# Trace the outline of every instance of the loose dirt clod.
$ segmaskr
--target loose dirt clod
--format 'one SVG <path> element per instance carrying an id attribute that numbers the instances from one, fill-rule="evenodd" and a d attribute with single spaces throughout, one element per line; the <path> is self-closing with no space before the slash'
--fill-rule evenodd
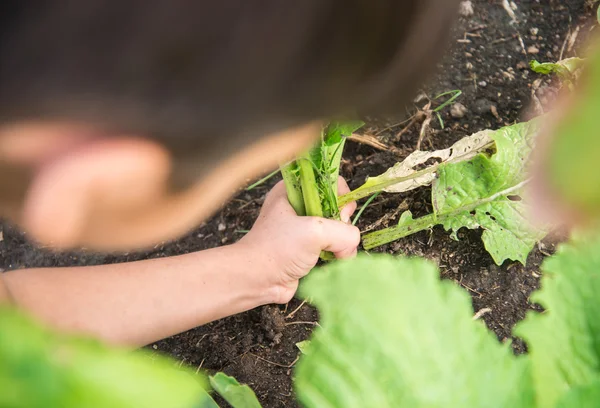
<path id="1" fill-rule="evenodd" d="M 451 116 L 456 119 L 460 119 L 464 117 L 468 111 L 466 107 L 462 104 L 460 103 L 456 103 L 452 105 L 450 112 Z"/>

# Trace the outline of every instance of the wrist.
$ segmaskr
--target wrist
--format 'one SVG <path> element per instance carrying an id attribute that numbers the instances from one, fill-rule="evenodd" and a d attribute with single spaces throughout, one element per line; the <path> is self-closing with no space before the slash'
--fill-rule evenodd
<path id="1" fill-rule="evenodd" d="M 245 240 L 242 240 L 230 246 L 232 250 L 241 260 L 240 265 L 242 265 L 240 272 L 245 287 L 249 289 L 255 307 L 267 304 L 279 303 L 281 296 L 281 285 L 276 278 L 279 274 L 276 261 L 273 257 L 269 255 L 269 251 L 259 247 Z"/>

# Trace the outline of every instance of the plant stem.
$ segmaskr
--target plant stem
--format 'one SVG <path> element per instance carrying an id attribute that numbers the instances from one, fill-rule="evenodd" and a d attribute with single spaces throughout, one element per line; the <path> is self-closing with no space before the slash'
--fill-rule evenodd
<path id="1" fill-rule="evenodd" d="M 371 185 L 364 185 L 361 187 L 348 193 L 338 197 L 338 207 L 341 208 L 350 202 L 355 201 L 381 191 L 388 187 L 399 183 L 418 178 L 424 175 L 437 171 L 439 165 L 434 165 L 430 167 L 416 172 L 407 176 L 399 177 L 390 179 Z"/>
<path id="2" fill-rule="evenodd" d="M 295 173 L 298 171 L 298 166 L 294 161 L 280 167 L 286 189 L 288 200 L 298 216 L 306 215 L 302 190 L 299 180 Z"/>
<path id="3" fill-rule="evenodd" d="M 363 236 L 363 246 L 366 251 L 386 244 L 427 229 L 431 228 L 441 222 L 449 215 L 445 215 L 436 217 L 434 213 L 429 215 L 413 220 L 409 225 L 399 225 L 370 233 Z"/>
<path id="4" fill-rule="evenodd" d="M 264 183 L 271 178 L 277 174 L 280 170 L 278 169 L 272 172 L 246 188 L 246 191 L 250 191 L 260 185 Z"/>
<path id="5" fill-rule="evenodd" d="M 373 194 L 362 206 L 352 222 L 352 225 L 355 226 L 364 211 L 371 203 L 380 193 L 381 192 L 376 192 L 378 193 Z"/>
<path id="6" fill-rule="evenodd" d="M 323 217 L 323 213 L 317 184 L 312 163 L 309 157 L 302 157 L 297 160 L 299 168 L 300 184 L 304 202 L 304 206 L 306 211 L 306 215 L 311 216 Z"/>
<path id="7" fill-rule="evenodd" d="M 482 199 L 444 213 L 435 213 L 419 218 L 413 220 L 409 223 L 388 228 L 370 233 L 363 236 L 363 247 L 367 250 L 377 247 L 427 229 L 439 224 L 443 224 L 446 220 L 457 216 L 463 213 L 472 211 L 480 206 L 494 201 L 501 197 L 508 195 L 523 188 L 531 179 L 527 179 L 513 186 Z"/>

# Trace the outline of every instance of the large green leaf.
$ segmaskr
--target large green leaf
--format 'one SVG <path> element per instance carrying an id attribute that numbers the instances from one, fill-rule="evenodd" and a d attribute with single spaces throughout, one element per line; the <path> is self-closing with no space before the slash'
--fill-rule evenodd
<path id="1" fill-rule="evenodd" d="M 556 406 L 556 408 L 597 408 L 600 404 L 600 381 L 597 381 L 588 385 L 575 388 L 569 391 L 560 401 Z"/>
<path id="2" fill-rule="evenodd" d="M 218 392 L 233 408 L 262 408 L 254 392 L 246 385 L 241 385 L 235 378 L 228 376 L 223 373 L 218 373 L 215 375 L 210 377 L 210 382 L 214 390 Z"/>
<path id="3" fill-rule="evenodd" d="M 533 395 L 527 361 L 512 354 L 508 346 L 500 344 L 481 322 L 472 321 L 473 312 L 468 294 L 451 282 L 440 282 L 436 266 L 426 260 L 362 255 L 353 261 L 337 262 L 312 273 L 301 286 L 302 294 L 311 299 L 320 310 L 322 327 L 316 330 L 310 345 L 310 352 L 301 358 L 296 373 L 296 391 L 301 402 L 308 407 L 380 408 L 391 407 L 532 407 Z"/>
<path id="4" fill-rule="evenodd" d="M 537 123 L 533 121 L 502 128 L 488 135 L 495 141 L 496 151 L 491 157 L 481 152 L 468 161 L 442 163 L 437 170 L 437 178 L 433 181 L 432 194 L 433 214 L 413 220 L 410 213 L 405 214 L 398 226 L 368 234 L 363 237 L 363 244 L 366 250 L 440 224 L 452 232 L 452 237 L 456 239 L 456 234 L 459 229 L 464 227 L 472 229 L 484 228 L 482 237 L 485 247 L 498 265 L 507 259 L 518 260 L 524 264 L 529 253 L 537 241 L 545 235 L 546 231 L 530 224 L 527 214 L 528 208 L 519 195 L 526 183 L 528 160 L 533 147 L 533 139 L 537 129 Z"/>
<path id="5" fill-rule="evenodd" d="M 446 229 L 453 231 L 453 238 L 456 238 L 456 233 L 461 227 L 485 229 L 482 238 L 486 248 L 498 265 L 508 259 L 517 260 L 525 264 L 527 256 L 537 241 L 544 237 L 545 231 L 532 226 L 528 220 L 527 207 L 518 196 L 527 174 L 526 168 L 533 144 L 532 139 L 536 129 L 535 125 L 532 121 L 503 128 L 493 134 L 497 151 L 490 158 L 482 154 L 470 161 L 440 166 L 437 180 L 433 183 L 432 198 L 434 210 Z"/>
<path id="6" fill-rule="evenodd" d="M 542 305 L 547 310 L 544 314 L 530 313 L 525 320 L 517 326 L 515 333 L 527 340 L 532 366 L 532 371 L 535 383 L 540 407 L 553 407 L 560 396 L 572 387 L 584 386 L 600 379 L 600 238 L 579 238 L 575 244 L 561 246 L 556 255 L 546 260 L 543 265 L 542 289 L 532 296 L 532 300 Z"/>
<path id="7" fill-rule="evenodd" d="M 133 352 L 109 349 L 94 341 L 66 337 L 43 329 L 15 311 L 0 307 L 0 406 L 4 408 L 31 408 L 54 407 L 69 408 L 92 407 L 131 408 L 135 407 L 196 408 L 203 407 L 210 408 L 216 406 L 204 389 L 205 377 L 178 368 L 170 360 L 144 352 Z"/>

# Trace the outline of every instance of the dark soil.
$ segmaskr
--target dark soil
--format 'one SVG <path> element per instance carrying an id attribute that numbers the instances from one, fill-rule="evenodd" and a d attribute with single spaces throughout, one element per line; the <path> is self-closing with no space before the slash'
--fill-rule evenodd
<path id="1" fill-rule="evenodd" d="M 530 103 L 532 83 L 540 77 L 527 69 L 529 59 L 548 61 L 575 55 L 577 46 L 570 49 L 566 37 L 578 29 L 577 44 L 588 35 L 591 25 L 583 19 L 590 14 L 582 0 L 517 0 L 516 24 L 497 0 L 474 0 L 474 15 L 461 18 L 454 29 L 452 46 L 439 68 L 438 73 L 422 91 L 430 97 L 446 91 L 460 89 L 464 94 L 458 99 L 468 110 L 464 118 L 452 118 L 449 107 L 443 112 L 444 130 L 436 120 L 423 143 L 423 149 L 444 148 L 464 136 L 486 128 L 496 128 L 520 120 Z M 250 385 L 265 407 L 297 407 L 292 391 L 291 368 L 299 354 L 295 343 L 308 338 L 318 317 L 314 309 L 304 304 L 291 318 L 285 318 L 301 304 L 294 300 L 285 306 L 267 306 L 209 324 L 159 342 L 151 347 L 173 357 L 194 368 L 225 372 Z M 501 341 L 512 339 L 515 353 L 526 353 L 526 344 L 511 337 L 511 328 L 531 309 L 537 308 L 529 302 L 529 295 L 539 286 L 540 262 L 555 250 L 555 242 L 546 240 L 530 254 L 526 267 L 510 261 L 499 267 L 486 252 L 480 239 L 480 232 L 463 230 L 459 234 L 459 241 L 453 241 L 445 231 L 438 227 L 377 249 L 383 252 L 423 256 L 438 263 L 443 278 L 455 281 L 472 295 L 474 312 L 489 308 L 482 318 Z M 0 267 L 4 270 L 32 267 L 103 264 L 183 254 L 234 242 L 242 236 L 239 230 L 250 230 L 266 193 L 275 180 L 248 192 L 241 193 L 213 218 L 182 239 L 147 252 L 116 256 L 76 252 L 57 254 L 30 244 L 22 234 L 7 225 L 0 225 L 3 236 L 0 246 Z M 401 112 L 396 118 L 367 118 L 368 125 L 360 132 L 379 135 L 382 141 L 396 147 L 401 154 L 377 151 L 370 147 L 349 142 L 344 157 L 343 174 L 353 188 L 361 185 L 367 175 L 377 175 L 415 149 L 420 129 L 419 122 L 398 138 L 404 125 L 398 125 L 408 114 Z M 383 227 L 396 221 L 401 211 L 409 207 L 416 216 L 431 212 L 427 188 L 406 194 L 380 196 L 365 212 L 358 224 L 363 230 L 377 222 Z M 543 103 L 550 93 L 548 81 L 544 79 L 537 93 Z M 422 98 L 407 110 L 409 115 L 428 101 Z M 395 212 L 396 216 L 386 220 L 383 216 Z"/>

